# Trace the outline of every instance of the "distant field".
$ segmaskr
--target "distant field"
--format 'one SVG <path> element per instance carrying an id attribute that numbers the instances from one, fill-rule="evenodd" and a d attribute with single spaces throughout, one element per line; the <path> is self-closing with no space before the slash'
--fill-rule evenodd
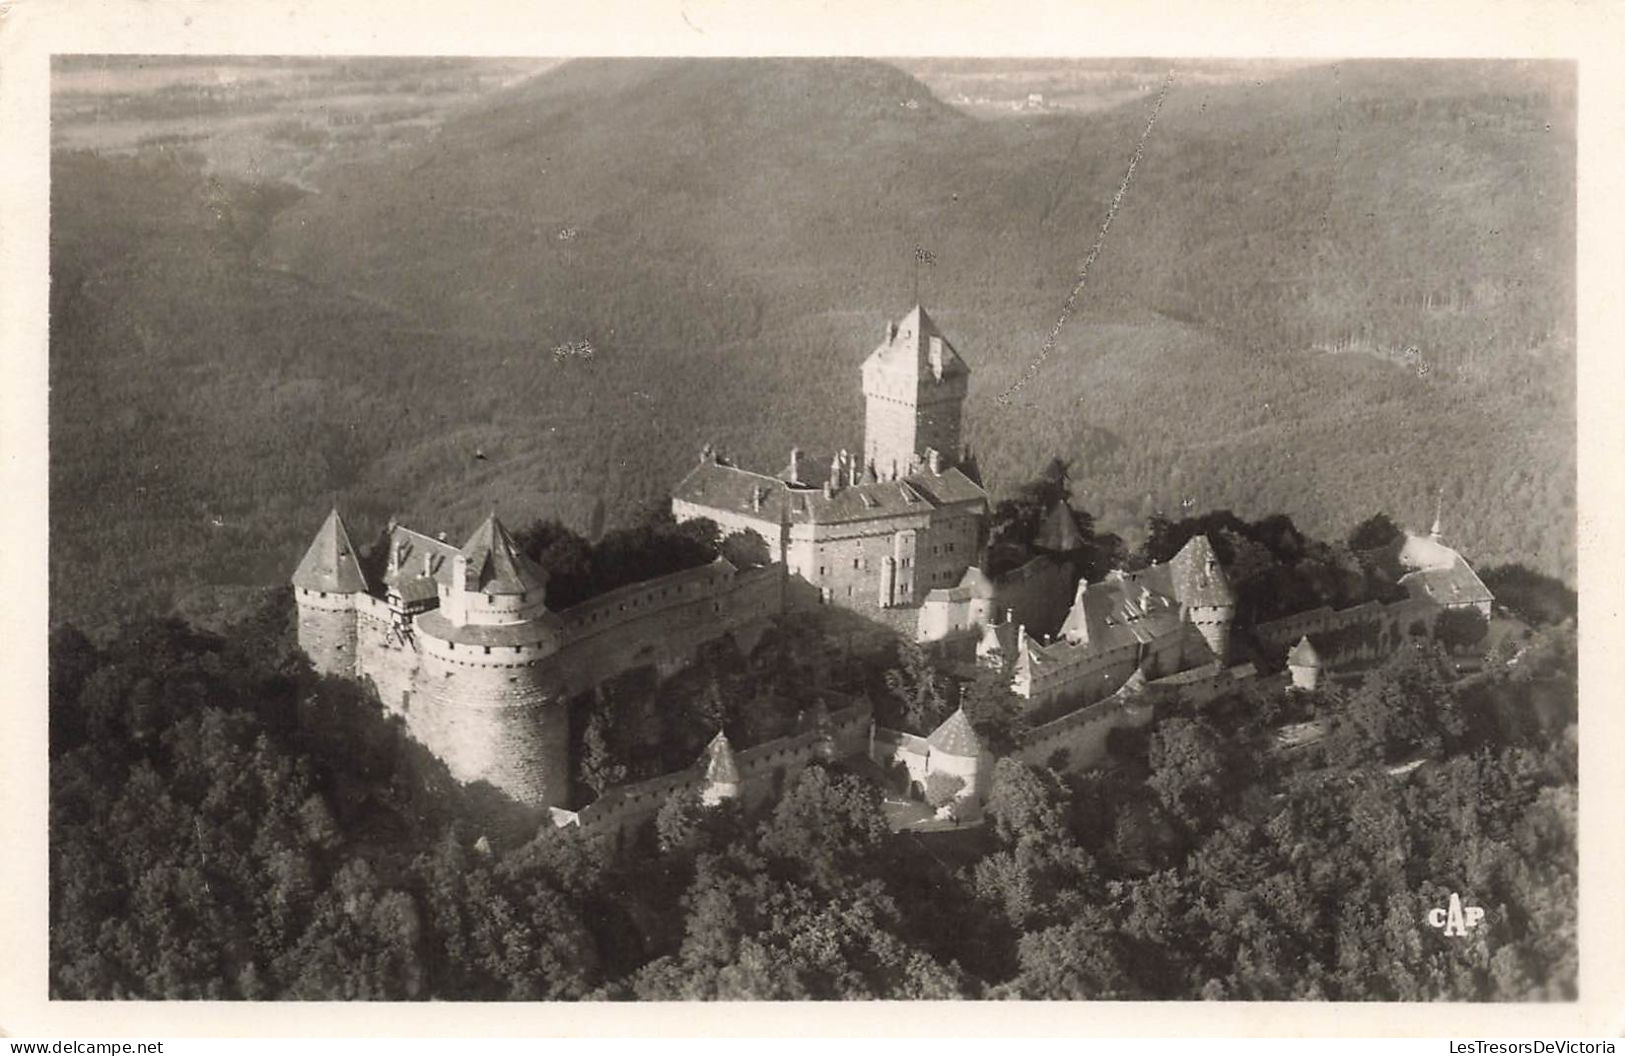
<path id="1" fill-rule="evenodd" d="M 285 180 L 311 187 L 323 166 L 351 161 L 422 141 L 443 118 L 473 100 L 558 64 L 548 59 L 353 59 L 270 58 L 216 64 L 178 56 L 63 56 L 53 66 L 52 140 L 54 149 L 126 154 L 144 149 L 183 148 L 201 154 L 213 170 L 256 180 Z"/>

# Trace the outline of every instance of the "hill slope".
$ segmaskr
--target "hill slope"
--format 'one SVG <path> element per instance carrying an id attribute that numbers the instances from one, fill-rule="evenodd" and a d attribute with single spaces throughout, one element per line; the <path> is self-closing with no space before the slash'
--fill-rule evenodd
<path id="1" fill-rule="evenodd" d="M 275 580 L 334 497 L 371 525 L 394 509 L 428 527 L 460 531 L 493 501 L 511 518 L 604 502 L 613 522 L 664 493 L 707 439 L 751 462 L 779 465 L 788 446 L 855 446 L 861 424 L 856 365 L 911 299 L 914 245 L 933 248 L 924 296 L 975 372 L 968 430 L 994 487 L 1014 483 L 1060 453 L 1108 528 L 1186 500 L 1254 515 L 1285 509 L 1312 531 L 1337 534 L 1379 507 L 1416 522 L 1445 486 L 1451 534 L 1479 561 L 1519 560 L 1573 578 L 1573 96 L 1564 70 L 1503 64 L 1358 64 L 1301 70 L 1268 82 L 1173 88 L 1076 314 L 1038 380 L 1005 406 L 994 402 L 1043 344 L 1146 120 L 1149 99 L 1091 114 L 979 120 L 939 103 L 915 80 L 883 63 L 810 60 L 604 61 L 572 62 L 469 108 L 422 145 L 334 173 L 292 206 L 260 189 L 223 186 L 179 165 L 61 155 L 54 174 L 53 598 L 71 615 L 79 576 L 126 585 Z M 147 547 L 170 550 L 165 577 L 149 576 Z M 590 362 L 551 351 L 585 339 L 598 351 Z"/>

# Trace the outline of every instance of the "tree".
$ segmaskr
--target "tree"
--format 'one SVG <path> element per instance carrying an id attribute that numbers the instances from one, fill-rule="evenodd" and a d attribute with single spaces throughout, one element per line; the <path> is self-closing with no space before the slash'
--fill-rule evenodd
<path id="1" fill-rule="evenodd" d="M 1027 764 L 1009 756 L 998 758 L 985 808 L 995 823 L 995 832 L 1003 843 L 1012 844 L 1026 838 L 1055 841 L 1069 838 L 1066 821 L 1068 799 L 1065 788 L 1053 771 Z"/>
<path id="2" fill-rule="evenodd" d="M 582 781 L 600 796 L 607 788 L 626 780 L 626 766 L 617 760 L 611 748 L 608 735 L 608 721 L 604 708 L 598 707 L 593 710 L 583 734 L 581 768 Z"/>
<path id="3" fill-rule="evenodd" d="M 899 667 L 888 670 L 884 679 L 893 697 L 901 706 L 904 722 L 914 733 L 925 734 L 936 727 L 946 716 L 949 681 L 935 666 L 923 645 L 910 638 L 903 638 L 898 645 Z"/>
<path id="4" fill-rule="evenodd" d="M 1379 668 L 1370 672 L 1361 686 L 1350 695 L 1345 711 L 1337 720 L 1335 735 L 1338 744 L 1356 758 L 1393 763 L 1416 754 L 1436 755 L 1448 740 L 1462 733 L 1463 724 L 1456 696 L 1445 672 L 1449 663 L 1439 644 L 1423 639 L 1411 639 Z"/>
<path id="5" fill-rule="evenodd" d="M 964 778 L 938 771 L 928 775 L 925 785 L 925 800 L 933 807 L 939 808 L 953 802 L 965 785 Z"/>
<path id="6" fill-rule="evenodd" d="M 1449 608 L 1440 613 L 1434 625 L 1433 636 L 1451 652 L 1458 652 L 1469 648 L 1483 640 L 1489 629 L 1488 620 L 1475 608 Z"/>
<path id="7" fill-rule="evenodd" d="M 769 856 L 795 864 L 803 874 L 824 887 L 839 886 L 843 878 L 882 844 L 889 832 L 876 787 L 858 776 L 814 763 L 804 768 L 780 800 L 763 831 L 759 846 Z"/>
<path id="8" fill-rule="evenodd" d="M 1151 735 L 1149 757 L 1151 772 L 1146 782 L 1170 813 L 1192 828 L 1198 828 L 1212 817 L 1222 802 L 1226 787 L 1227 758 L 1220 735 L 1205 721 L 1174 716 L 1159 723 Z"/>
<path id="9" fill-rule="evenodd" d="M 1357 553 L 1378 550 L 1388 546 L 1402 537 L 1403 532 L 1384 512 L 1378 512 L 1360 523 L 1350 533 L 1347 540 L 1348 547 Z"/>

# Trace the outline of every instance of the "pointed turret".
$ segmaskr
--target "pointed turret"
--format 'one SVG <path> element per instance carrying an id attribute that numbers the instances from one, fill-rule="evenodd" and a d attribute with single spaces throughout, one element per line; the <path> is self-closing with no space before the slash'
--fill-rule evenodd
<path id="1" fill-rule="evenodd" d="M 1200 632 L 1215 656 L 1222 663 L 1227 661 L 1229 637 L 1235 609 L 1235 595 L 1227 577 L 1206 535 L 1196 535 L 1191 538 L 1169 563 L 1173 592 L 1183 609 L 1186 617 Z"/>
<path id="2" fill-rule="evenodd" d="M 936 753 L 963 758 L 976 758 L 981 754 L 982 744 L 962 706 L 927 736 L 927 742 Z"/>
<path id="3" fill-rule="evenodd" d="M 1323 665 L 1317 651 L 1305 634 L 1288 654 L 1287 662 L 1293 687 L 1308 690 L 1317 688 L 1320 675 Z"/>
<path id="4" fill-rule="evenodd" d="M 701 758 L 705 782 L 702 792 L 702 801 L 708 805 L 713 805 L 725 799 L 737 797 L 741 789 L 741 777 L 734 751 L 724 732 L 720 730 L 710 743 Z"/>
<path id="5" fill-rule="evenodd" d="M 1085 542 L 1072 511 L 1065 502 L 1057 501 L 1044 515 L 1034 542 L 1035 547 L 1057 554 L 1067 554 L 1083 548 Z"/>
<path id="6" fill-rule="evenodd" d="M 476 530 L 460 550 L 467 563 L 466 589 L 489 595 L 513 595 L 530 593 L 545 587 L 547 575 L 543 569 L 522 552 L 493 512 Z"/>
<path id="7" fill-rule="evenodd" d="M 1192 537 L 1170 562 L 1175 593 L 1181 603 L 1188 606 L 1230 606 L 1234 604 L 1235 597 L 1230 584 L 1206 535 L 1200 534 Z"/>
<path id="8" fill-rule="evenodd" d="M 292 578 L 293 586 L 300 589 L 330 594 L 356 593 L 366 589 L 366 581 L 346 526 L 335 508 L 319 530 L 299 564 Z"/>

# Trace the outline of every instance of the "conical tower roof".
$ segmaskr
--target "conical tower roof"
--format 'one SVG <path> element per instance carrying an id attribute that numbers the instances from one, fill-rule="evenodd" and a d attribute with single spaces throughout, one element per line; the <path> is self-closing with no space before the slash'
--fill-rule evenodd
<path id="1" fill-rule="evenodd" d="M 1184 605 L 1222 606 L 1235 604 L 1235 597 L 1229 582 L 1206 535 L 1200 534 L 1192 537 L 1170 562 L 1175 596 Z"/>
<path id="2" fill-rule="evenodd" d="M 1044 516 L 1034 542 L 1035 546 L 1053 553 L 1068 553 L 1082 548 L 1085 544 L 1073 513 L 1065 502 L 1057 501 Z"/>
<path id="3" fill-rule="evenodd" d="M 476 530 L 460 550 L 467 562 L 468 575 L 467 586 L 469 590 L 490 594 L 522 594 L 545 586 L 547 579 L 545 571 L 521 551 L 493 512 Z"/>
<path id="4" fill-rule="evenodd" d="M 864 364 L 865 371 L 880 370 L 888 374 L 907 374 L 921 380 L 940 380 L 959 375 L 968 375 L 970 370 L 922 307 L 917 305 L 895 325 L 895 331 L 877 347 Z"/>
<path id="5" fill-rule="evenodd" d="M 1289 653 L 1287 659 L 1289 665 L 1301 667 L 1318 668 L 1322 666 L 1320 657 L 1307 636 L 1305 634 Z"/>
<path id="6" fill-rule="evenodd" d="M 702 758 L 705 765 L 705 776 L 708 783 L 715 784 L 736 784 L 740 782 L 740 773 L 732 747 L 724 732 L 720 731 L 708 745 Z"/>
<path id="7" fill-rule="evenodd" d="M 292 581 L 296 588 L 328 593 L 352 593 L 366 590 L 366 581 L 347 530 L 338 512 L 335 508 L 319 530 L 296 569 Z"/>
<path id="8" fill-rule="evenodd" d="M 981 744 L 962 706 L 927 737 L 928 744 L 935 750 L 946 755 L 962 757 L 977 757 L 981 752 Z"/>

